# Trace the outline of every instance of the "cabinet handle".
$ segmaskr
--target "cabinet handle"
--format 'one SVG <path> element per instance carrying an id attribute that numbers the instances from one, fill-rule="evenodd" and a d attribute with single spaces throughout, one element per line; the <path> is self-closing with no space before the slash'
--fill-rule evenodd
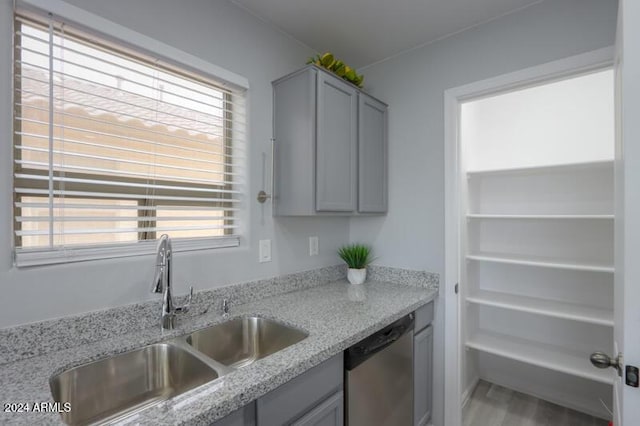
<path id="1" fill-rule="evenodd" d="M 270 181 L 271 192 L 273 193 L 274 182 L 275 164 L 275 155 L 274 157 L 275 151 L 275 139 L 271 138 L 271 183 Z M 257 196 L 257 201 L 261 204 L 265 203 L 268 199 L 272 198 L 272 194 L 268 194 L 264 189 L 260 190 Z M 266 166 L 266 161 L 265 164 Z"/>

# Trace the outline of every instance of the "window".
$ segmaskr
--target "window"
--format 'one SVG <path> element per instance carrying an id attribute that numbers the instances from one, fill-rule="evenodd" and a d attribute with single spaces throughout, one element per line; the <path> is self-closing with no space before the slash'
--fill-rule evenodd
<path id="1" fill-rule="evenodd" d="M 84 33 L 59 22 L 39 20 L 31 16 L 17 15 L 15 20 L 14 171 L 14 222 L 17 265 L 54 263 L 148 252 L 155 245 L 150 241 L 167 232 L 175 241 L 188 240 L 190 248 L 238 246 L 237 217 L 241 193 L 240 185 L 241 169 L 238 165 L 244 133 L 244 91 L 231 89 L 207 76 L 192 73 Z"/>

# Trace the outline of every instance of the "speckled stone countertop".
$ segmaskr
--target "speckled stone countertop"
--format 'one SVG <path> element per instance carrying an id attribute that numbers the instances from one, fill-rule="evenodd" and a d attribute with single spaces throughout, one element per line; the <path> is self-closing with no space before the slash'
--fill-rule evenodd
<path id="1" fill-rule="evenodd" d="M 437 293 L 437 283 L 432 286 L 416 286 L 371 280 L 363 285 L 365 295 L 355 293 L 345 280 L 334 282 L 232 306 L 230 317 L 253 315 L 274 319 L 307 331 L 310 335 L 305 340 L 218 379 L 128 417 L 118 424 L 164 425 L 208 425 L 263 395 L 343 350 L 372 333 L 434 299 Z M 182 320 L 178 329 L 168 332 L 151 328 L 113 337 L 96 342 L 0 365 L 0 403 L 27 403 L 52 401 L 48 381 L 51 376 L 73 366 L 185 334 L 191 331 L 228 320 L 212 312 Z M 10 413 L 1 412 L 0 424 L 24 425 L 63 424 L 58 413 Z M 371 278 L 376 279 L 385 276 L 380 272 Z"/>

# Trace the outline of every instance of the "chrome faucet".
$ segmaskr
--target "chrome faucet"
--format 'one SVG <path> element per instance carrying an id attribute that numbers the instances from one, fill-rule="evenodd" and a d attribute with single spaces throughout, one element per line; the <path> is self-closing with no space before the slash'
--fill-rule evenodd
<path id="1" fill-rule="evenodd" d="M 163 293 L 162 316 L 162 327 L 169 330 L 174 329 L 177 314 L 188 312 L 193 296 L 193 287 L 190 287 L 190 292 L 188 302 L 186 305 L 179 307 L 174 307 L 171 284 L 172 284 L 172 246 L 170 237 L 164 233 L 159 240 L 156 251 L 156 266 L 155 273 L 152 285 L 152 293 Z"/>

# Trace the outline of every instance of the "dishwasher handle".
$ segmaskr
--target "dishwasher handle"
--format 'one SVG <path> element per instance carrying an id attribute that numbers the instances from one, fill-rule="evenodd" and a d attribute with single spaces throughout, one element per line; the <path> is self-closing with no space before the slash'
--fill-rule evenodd
<path id="1" fill-rule="evenodd" d="M 352 370 L 374 355 L 392 344 L 413 328 L 414 324 L 414 314 L 411 313 L 352 346 L 345 351 L 345 369 Z"/>

